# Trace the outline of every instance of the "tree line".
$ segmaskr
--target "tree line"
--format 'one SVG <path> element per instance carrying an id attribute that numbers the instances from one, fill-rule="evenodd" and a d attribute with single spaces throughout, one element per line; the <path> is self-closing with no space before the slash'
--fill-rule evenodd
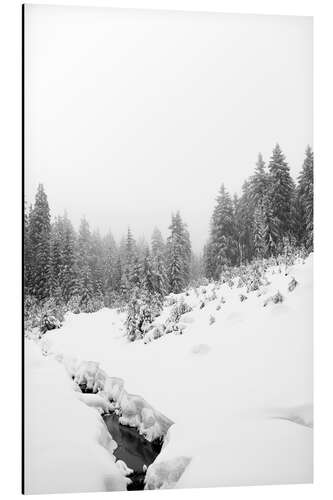
<path id="1" fill-rule="evenodd" d="M 220 188 L 211 220 L 209 238 L 200 258 L 192 252 L 189 232 L 179 212 L 172 215 L 168 234 L 165 240 L 157 227 L 153 232 L 150 243 L 143 240 L 135 241 L 130 228 L 118 244 L 110 232 L 102 237 L 97 229 L 92 231 L 86 219 L 82 219 L 77 232 L 66 213 L 52 220 L 46 193 L 41 183 L 38 187 L 34 203 L 24 214 L 24 278 L 25 296 L 41 302 L 51 299 L 58 304 L 67 304 L 69 308 L 89 312 L 97 310 L 104 305 L 110 307 L 129 303 L 134 293 L 143 295 L 150 301 L 162 302 L 165 295 L 171 292 L 178 293 L 203 277 L 218 280 L 224 267 L 246 264 L 250 261 L 278 255 L 288 246 L 302 247 L 308 252 L 313 251 L 313 153 L 310 147 L 307 148 L 303 165 L 296 182 L 292 179 L 289 166 L 281 149 L 277 143 L 267 167 L 260 153 L 253 174 L 243 185 L 241 196 L 231 197 L 223 184 Z"/>
<path id="2" fill-rule="evenodd" d="M 275 256 L 285 251 L 286 247 L 301 247 L 307 252 L 311 252 L 313 248 L 313 152 L 309 146 L 306 150 L 304 162 L 296 184 L 292 178 L 289 165 L 278 143 L 274 149 L 267 168 L 261 154 L 259 154 L 254 173 L 242 186 L 242 194 L 238 198 L 236 194 L 232 199 L 224 185 L 221 186 L 211 220 L 209 240 L 204 249 L 205 274 L 207 278 L 218 280 L 224 266 L 236 266 L 247 263 L 255 259 L 259 259 Z"/>
<path id="3" fill-rule="evenodd" d="M 86 219 L 82 219 L 77 233 L 66 213 L 57 217 L 51 222 L 50 209 L 44 187 L 39 184 L 34 204 L 25 212 L 24 223 L 24 273 L 25 295 L 41 302 L 52 298 L 58 304 L 69 304 L 71 308 L 89 312 L 97 310 L 103 306 L 111 306 L 128 302 L 134 289 L 139 289 L 147 295 L 161 301 L 171 291 L 177 293 L 182 291 L 198 273 L 198 263 L 191 250 L 190 236 L 186 225 L 183 221 L 179 212 L 172 215 L 168 236 L 165 242 L 159 228 L 154 228 L 150 244 L 144 240 L 136 242 L 129 227 L 125 237 L 117 244 L 111 232 L 102 237 L 98 230 L 92 231 Z"/>

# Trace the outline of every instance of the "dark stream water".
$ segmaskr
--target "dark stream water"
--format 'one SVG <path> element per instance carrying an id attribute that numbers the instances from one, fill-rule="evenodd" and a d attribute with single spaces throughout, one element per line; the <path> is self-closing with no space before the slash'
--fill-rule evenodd
<path id="1" fill-rule="evenodd" d="M 161 450 L 162 444 L 161 440 L 156 440 L 152 442 L 147 441 L 138 431 L 136 428 L 131 427 L 120 424 L 118 416 L 115 413 L 102 415 L 105 423 L 113 439 L 119 445 L 114 452 L 116 458 L 124 461 L 128 467 L 134 471 L 129 477 L 133 482 L 126 488 L 129 490 L 139 490 L 144 489 L 144 485 L 145 471 L 143 470 L 144 464 L 147 468 L 153 462 Z"/>
<path id="2" fill-rule="evenodd" d="M 119 417 L 114 413 L 101 415 L 110 433 L 112 438 L 117 444 L 117 448 L 113 452 L 117 460 L 122 460 L 134 472 L 128 476 L 133 482 L 127 486 L 127 490 L 144 490 L 144 481 L 146 472 L 143 468 L 144 466 L 148 467 L 155 459 L 160 452 L 163 444 L 161 439 L 157 439 L 152 442 L 150 442 L 140 435 L 136 428 L 123 425 L 119 423 Z M 79 386 L 84 393 L 93 393 L 83 384 Z"/>

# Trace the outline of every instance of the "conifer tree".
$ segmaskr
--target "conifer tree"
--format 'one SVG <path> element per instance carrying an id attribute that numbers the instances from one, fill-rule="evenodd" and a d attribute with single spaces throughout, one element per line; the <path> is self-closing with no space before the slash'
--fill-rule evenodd
<path id="1" fill-rule="evenodd" d="M 269 165 L 269 183 L 270 181 L 269 193 L 273 216 L 274 216 L 276 220 L 279 237 L 281 244 L 283 237 L 289 237 L 292 228 L 291 213 L 292 200 L 294 191 L 294 184 L 290 174 L 290 170 L 280 147 L 278 143 L 274 149 Z"/>
<path id="2" fill-rule="evenodd" d="M 266 243 L 266 219 L 264 209 L 262 203 L 258 203 L 255 209 L 254 214 L 253 234 L 254 242 L 253 240 L 255 252 L 256 257 L 261 258 L 265 256 L 267 252 Z"/>
<path id="3" fill-rule="evenodd" d="M 49 297 L 51 280 L 50 269 L 50 234 L 51 230 L 50 217 L 50 212 L 47 197 L 42 184 L 39 184 L 36 195 L 34 207 L 31 214 L 29 226 L 30 242 L 31 254 L 32 260 L 31 264 L 32 280 L 32 292 L 39 301 Z"/>
<path id="4" fill-rule="evenodd" d="M 104 289 L 107 294 L 110 294 L 111 292 L 116 290 L 119 284 L 120 277 L 116 276 L 117 272 L 117 266 L 119 258 L 116 243 L 111 233 L 109 231 L 103 240 L 103 265 Z"/>
<path id="5" fill-rule="evenodd" d="M 149 250 L 147 246 L 143 260 L 142 266 L 141 281 L 141 287 L 149 294 L 153 294 L 154 292 L 154 279 L 152 261 Z"/>
<path id="6" fill-rule="evenodd" d="M 265 170 L 265 164 L 261 153 L 259 153 L 254 173 L 250 179 L 249 184 L 249 194 L 251 199 L 253 203 L 254 208 L 262 204 L 264 196 L 267 195 L 269 186 L 269 180 L 267 172 Z"/>
<path id="7" fill-rule="evenodd" d="M 125 283 L 130 284 L 133 273 L 134 259 L 136 251 L 135 242 L 130 228 L 128 228 L 126 240 L 123 243 L 123 261 L 122 272 L 124 276 L 122 276 L 123 287 Z M 136 255 L 136 256 L 138 260 L 138 256 Z M 138 262 L 135 263 L 138 265 Z"/>
<path id="8" fill-rule="evenodd" d="M 151 243 L 152 253 L 153 257 L 154 257 L 159 254 L 164 255 L 166 251 L 165 243 L 164 243 L 162 235 L 160 231 L 157 227 L 155 227 L 152 234 Z"/>
<path id="9" fill-rule="evenodd" d="M 95 230 L 91 236 L 90 258 L 89 261 L 91 272 L 92 277 L 94 294 L 95 298 L 102 302 L 103 296 L 104 287 L 103 289 L 104 271 L 104 256 L 102 239 L 98 230 Z"/>
<path id="10" fill-rule="evenodd" d="M 164 297 L 167 293 L 169 287 L 168 282 L 167 272 L 166 255 L 166 247 L 162 237 L 162 235 L 158 228 L 155 228 L 152 235 L 151 245 L 152 249 L 152 264 L 153 276 L 154 290 L 160 297 Z"/>
<path id="11" fill-rule="evenodd" d="M 269 195 L 264 197 L 262 205 L 262 211 L 264 218 L 264 229 L 265 249 L 268 255 L 269 256 L 277 254 L 279 243 L 280 243 L 279 239 L 280 235 L 279 230 L 279 221 L 275 216 L 273 210 L 271 201 Z"/>
<path id="12" fill-rule="evenodd" d="M 79 294 L 79 270 L 77 260 L 76 235 L 73 227 L 66 213 L 65 213 L 62 219 L 63 231 L 63 251 L 62 249 L 63 262 L 60 280 L 63 299 L 67 302 L 73 297 Z"/>
<path id="13" fill-rule="evenodd" d="M 309 251 L 313 251 L 313 152 L 309 145 L 306 150 L 306 155 L 300 175 L 298 179 L 298 183 L 297 196 L 299 205 L 303 216 L 302 225 L 302 239 L 306 247 Z"/>
<path id="14" fill-rule="evenodd" d="M 138 252 L 137 254 L 136 250 L 132 258 L 131 263 L 129 270 L 128 280 L 130 291 L 135 287 L 140 287 L 141 283 L 142 275 L 142 264 L 139 257 Z"/>
<path id="15" fill-rule="evenodd" d="M 93 285 L 93 281 L 90 264 L 91 252 L 91 235 L 89 225 L 86 219 L 83 218 L 80 225 L 78 239 L 78 257 L 79 279 L 79 287 L 81 299 L 81 306 L 87 309 L 90 307 L 89 302 L 93 296 L 94 289 Z"/>
<path id="16" fill-rule="evenodd" d="M 206 252 L 209 257 L 212 278 L 217 280 L 220 276 L 222 268 L 225 265 L 235 264 L 237 259 L 237 243 L 235 231 L 235 224 L 233 204 L 229 194 L 222 184 L 217 199 L 217 203 L 214 210 L 211 222 L 210 239 L 208 245 L 209 247 Z"/>
<path id="17" fill-rule="evenodd" d="M 174 215 L 172 215 L 172 220 L 169 229 L 171 233 L 167 241 L 167 256 L 168 278 L 170 289 L 173 293 L 181 293 L 189 282 L 190 274 L 191 248 L 189 236 L 187 229 L 182 220 L 179 211 Z"/>
<path id="18" fill-rule="evenodd" d="M 55 298 L 58 303 L 62 302 L 62 298 L 61 281 L 63 277 L 64 258 L 63 253 L 63 227 L 61 218 L 57 217 L 51 227 L 51 246 L 50 269 L 50 292 L 51 296 Z"/>
<path id="19" fill-rule="evenodd" d="M 24 292 L 26 295 L 32 293 L 32 260 L 31 246 L 30 235 L 30 225 L 32 209 L 32 206 L 29 207 L 29 212 L 27 212 L 25 204 L 24 209 Z"/>

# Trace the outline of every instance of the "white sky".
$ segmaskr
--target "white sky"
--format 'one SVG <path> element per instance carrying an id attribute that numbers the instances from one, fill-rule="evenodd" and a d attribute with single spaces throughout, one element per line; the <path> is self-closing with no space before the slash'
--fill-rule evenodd
<path id="1" fill-rule="evenodd" d="M 208 235 L 210 219 L 219 187 L 223 181 L 230 193 L 239 192 L 244 179 L 252 174 L 259 150 L 267 161 L 277 140 L 287 157 L 294 177 L 301 168 L 306 146 L 312 142 L 312 18 L 299 17 L 210 14 L 117 10 L 105 8 L 26 6 L 26 125 L 26 200 L 32 202 L 39 182 L 44 183 L 53 216 L 66 210 L 76 227 L 84 214 L 92 227 L 98 227 L 104 234 L 109 228 L 118 240 L 130 225 L 136 238 L 145 235 L 148 240 L 155 225 L 166 235 L 172 211 L 180 210 L 189 228 L 194 249 L 200 250 Z"/>

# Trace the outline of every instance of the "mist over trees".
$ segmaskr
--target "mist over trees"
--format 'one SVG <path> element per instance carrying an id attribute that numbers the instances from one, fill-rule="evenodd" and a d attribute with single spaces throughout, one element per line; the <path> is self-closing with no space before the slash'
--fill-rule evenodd
<path id="1" fill-rule="evenodd" d="M 313 251 L 313 153 L 310 147 L 307 148 L 303 165 L 296 182 L 292 179 L 287 161 L 278 143 L 267 165 L 260 153 L 252 176 L 244 182 L 240 196 L 231 196 L 223 183 L 218 191 L 215 207 L 212 214 L 208 240 L 200 256 L 192 251 L 189 231 L 179 212 L 172 213 L 168 234 L 163 235 L 156 226 L 148 243 L 143 239 L 135 241 L 130 227 L 118 243 L 109 231 L 104 237 L 96 230 L 91 229 L 87 220 L 83 217 L 77 232 L 66 213 L 51 220 L 50 209 L 43 185 L 39 184 L 33 206 L 25 207 L 24 222 L 24 285 L 27 306 L 51 300 L 55 306 L 65 306 L 75 312 L 93 312 L 104 306 L 113 307 L 129 304 L 133 314 L 128 314 L 128 325 L 134 322 L 138 308 L 142 311 L 147 303 L 158 311 L 166 294 L 182 292 L 189 286 L 200 282 L 203 278 L 218 280 L 225 266 L 238 266 L 259 259 L 276 256 L 283 252 L 286 245 L 303 248 L 308 252 Z M 144 318 L 138 328 L 144 328 Z M 138 326 L 136 322 L 133 332 L 137 331 Z"/>

